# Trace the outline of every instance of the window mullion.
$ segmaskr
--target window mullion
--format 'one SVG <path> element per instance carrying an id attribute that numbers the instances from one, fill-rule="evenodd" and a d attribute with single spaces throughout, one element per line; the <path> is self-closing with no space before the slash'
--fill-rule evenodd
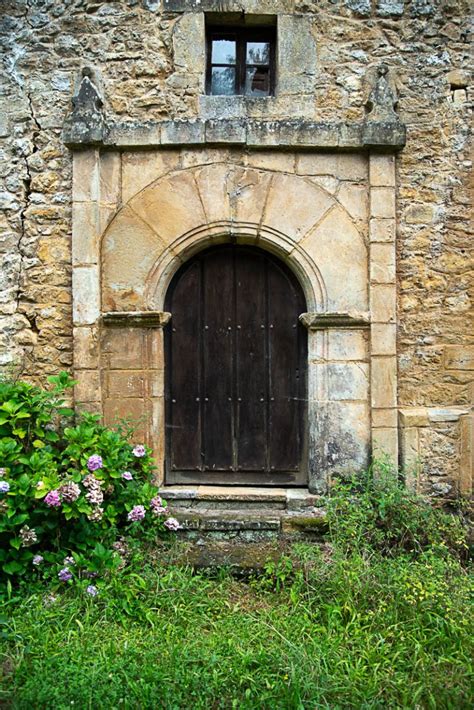
<path id="1" fill-rule="evenodd" d="M 238 84 L 237 89 L 237 93 L 244 96 L 245 86 L 245 71 L 246 49 L 246 41 L 245 37 L 239 37 L 237 45 L 237 68 L 236 74 L 238 78 L 237 80 Z"/>

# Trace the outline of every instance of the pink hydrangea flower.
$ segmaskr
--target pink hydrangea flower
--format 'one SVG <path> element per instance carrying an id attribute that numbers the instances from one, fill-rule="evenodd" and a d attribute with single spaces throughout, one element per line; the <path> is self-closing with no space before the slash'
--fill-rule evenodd
<path id="1" fill-rule="evenodd" d="M 53 507 L 57 507 L 61 506 L 61 501 L 59 492 L 57 489 L 53 490 L 52 490 L 45 496 L 44 501 L 48 506 Z"/>
<path id="2" fill-rule="evenodd" d="M 133 448 L 132 452 L 135 457 L 142 457 L 146 455 L 146 450 L 144 445 L 140 444 L 138 444 Z"/>
<path id="3" fill-rule="evenodd" d="M 160 496 L 155 496 L 150 502 L 150 506 L 152 511 L 155 515 L 159 515 L 165 513 L 166 511 L 166 506 L 163 505 L 163 502 Z"/>
<path id="4" fill-rule="evenodd" d="M 176 531 L 182 527 L 176 518 L 169 518 L 164 522 L 164 526 L 169 530 L 172 531 Z"/>
<path id="5" fill-rule="evenodd" d="M 131 472 L 127 471 L 126 471 L 121 474 L 121 478 L 124 480 L 129 481 L 133 480 L 133 476 Z"/>
<path id="6" fill-rule="evenodd" d="M 128 514 L 128 520 L 133 522 L 142 520 L 145 516 L 146 511 L 143 505 L 137 505 L 132 508 L 132 509 Z"/>
<path id="7" fill-rule="evenodd" d="M 103 461 L 101 456 L 96 454 L 92 454 L 88 459 L 87 463 L 87 467 L 90 471 L 94 471 L 103 467 Z"/>

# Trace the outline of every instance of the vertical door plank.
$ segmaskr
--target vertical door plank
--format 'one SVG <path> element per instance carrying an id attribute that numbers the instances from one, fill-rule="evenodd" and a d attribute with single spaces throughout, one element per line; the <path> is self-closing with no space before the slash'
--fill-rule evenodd
<path id="1" fill-rule="evenodd" d="M 297 330 L 298 326 L 298 304 L 294 289 L 286 274 L 278 266 L 274 265 L 268 272 L 269 308 L 269 359 L 270 400 L 269 411 L 270 415 L 268 444 L 270 471 L 290 471 L 297 470 L 299 466 L 301 449 L 299 413 L 300 407 L 298 386 L 299 366 Z"/>
<path id="2" fill-rule="evenodd" d="M 171 469 L 188 470 L 201 470 L 200 377 L 199 325 L 200 317 L 200 263 L 193 262 L 181 276 L 173 293 L 171 306 L 172 318 L 168 327 L 171 328 L 170 347 L 170 390 L 168 394 L 168 409 L 169 415 L 167 424 L 171 445 Z"/>
<path id="3" fill-rule="evenodd" d="M 203 416 L 204 470 L 232 470 L 233 458 L 233 416 L 232 383 L 232 357 L 234 336 L 233 323 L 233 270 L 232 255 L 227 247 L 207 254 L 203 261 L 204 297 L 203 310 L 204 314 L 202 339 L 204 368 L 203 379 L 204 401 Z"/>
<path id="4" fill-rule="evenodd" d="M 239 471 L 251 470 L 264 471 L 266 456 L 266 399 L 268 395 L 266 383 L 266 340 L 267 334 L 266 311 L 266 288 L 265 259 L 263 255 L 241 250 L 236 253 L 235 264 L 236 343 L 234 372 L 236 380 L 236 433 L 237 467 Z"/>

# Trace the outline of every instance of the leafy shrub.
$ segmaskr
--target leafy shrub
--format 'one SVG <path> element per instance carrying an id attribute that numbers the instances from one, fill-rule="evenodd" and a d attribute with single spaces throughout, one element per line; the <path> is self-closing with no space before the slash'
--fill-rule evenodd
<path id="1" fill-rule="evenodd" d="M 41 569 L 48 576 L 52 569 L 47 563 L 55 564 L 67 556 L 69 563 L 53 573 L 64 583 L 75 577 L 72 566 L 92 574 L 98 571 L 87 562 L 92 550 L 103 560 L 94 567 L 121 565 L 120 541 L 116 542 L 119 551 L 107 551 L 104 545 L 112 545 L 119 532 L 134 533 L 178 528 L 175 519 L 166 519 L 166 503 L 159 497 L 157 488 L 152 482 L 153 466 L 149 450 L 141 444 L 133 446 L 129 441 L 131 430 L 123 427 L 116 430 L 100 425 L 98 416 L 84 413 L 76 417 L 71 409 L 64 406 L 64 392 L 74 384 L 66 372 L 48 379 L 54 387 L 48 392 L 25 382 L 0 382 L 0 569 L 11 578 L 25 577 Z"/>
<path id="2" fill-rule="evenodd" d="M 436 548 L 439 552 L 448 551 L 461 559 L 467 556 L 467 528 L 460 517 L 434 508 L 420 496 L 408 490 L 384 462 L 376 464 L 366 473 L 336 482 L 332 490 L 327 510 L 330 537 L 341 549 L 350 550 L 365 548 L 379 551 L 384 554 L 394 556 L 402 551 L 415 552 Z"/>

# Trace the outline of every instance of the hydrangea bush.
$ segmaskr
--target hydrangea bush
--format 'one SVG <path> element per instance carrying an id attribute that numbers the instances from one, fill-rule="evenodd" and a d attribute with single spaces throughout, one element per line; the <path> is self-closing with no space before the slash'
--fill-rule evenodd
<path id="1" fill-rule="evenodd" d="M 131 441 L 131 428 L 111 429 L 100 424 L 98 416 L 85 413 L 78 415 L 64 405 L 64 392 L 74 384 L 66 372 L 48 379 L 53 388 L 48 391 L 24 382 L 0 382 L 0 568 L 5 578 L 14 579 L 40 573 L 65 583 L 77 578 L 97 573 L 97 569 L 120 567 L 125 562 L 123 535 L 178 530 L 179 522 L 168 516 L 166 502 L 159 497 L 157 487 L 152 483 L 153 466 L 149 449 L 142 444 Z"/>

